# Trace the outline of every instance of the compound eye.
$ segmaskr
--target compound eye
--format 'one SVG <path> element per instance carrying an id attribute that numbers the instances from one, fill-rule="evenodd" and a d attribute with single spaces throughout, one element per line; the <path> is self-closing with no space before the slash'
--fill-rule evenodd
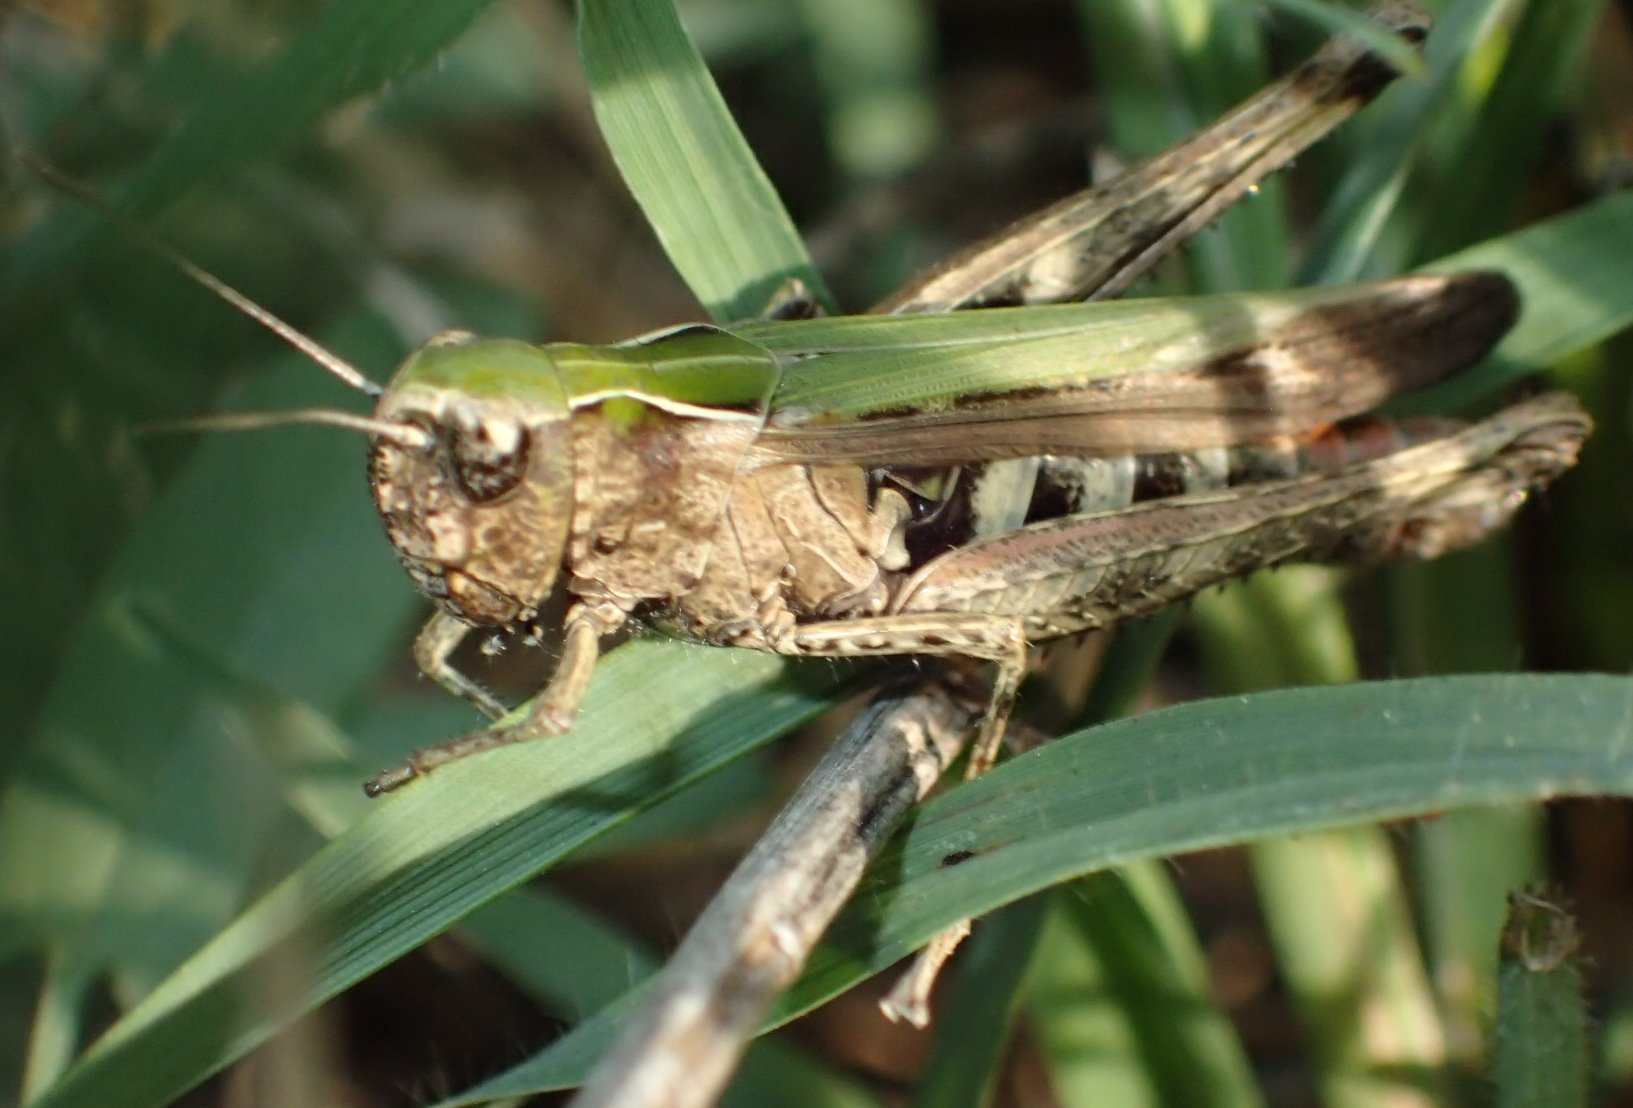
<path id="1" fill-rule="evenodd" d="M 529 432 L 525 426 L 509 420 L 488 419 L 457 426 L 453 429 L 449 442 L 455 480 L 466 497 L 473 502 L 488 502 L 506 494 L 520 483 L 526 471 L 529 446 Z"/>

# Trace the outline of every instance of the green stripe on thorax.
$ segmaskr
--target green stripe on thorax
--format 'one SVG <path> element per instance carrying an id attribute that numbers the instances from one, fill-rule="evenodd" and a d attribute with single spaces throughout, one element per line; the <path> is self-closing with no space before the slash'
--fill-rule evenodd
<path id="1" fill-rule="evenodd" d="M 767 351 L 728 332 L 703 324 L 659 332 L 614 346 L 554 344 L 544 348 L 554 362 L 575 408 L 613 398 L 627 398 L 684 414 L 705 414 L 704 409 L 763 418 L 782 373 L 776 359 Z"/>
<path id="2" fill-rule="evenodd" d="M 715 412 L 762 418 L 781 374 L 775 358 L 757 346 L 716 328 L 697 326 L 663 332 L 612 347 L 566 343 L 539 345 L 504 339 L 427 345 L 408 358 L 392 382 L 392 390 L 418 386 L 451 391 L 477 398 L 509 399 L 565 414 L 569 410 L 614 400 L 635 401 L 662 409 L 700 415 Z"/>

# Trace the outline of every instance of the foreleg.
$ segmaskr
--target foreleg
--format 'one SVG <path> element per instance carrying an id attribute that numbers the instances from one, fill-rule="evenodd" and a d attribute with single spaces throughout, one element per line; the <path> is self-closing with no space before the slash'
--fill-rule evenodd
<path id="1" fill-rule="evenodd" d="M 573 725 L 598 658 L 600 639 L 623 624 L 627 614 L 614 605 L 577 603 L 570 608 L 565 618 L 563 651 L 557 669 L 524 718 L 516 723 L 468 733 L 415 752 L 404 763 L 382 772 L 364 786 L 365 793 L 372 797 L 390 791 L 438 766 L 480 752 L 563 733 Z M 440 648 L 429 624 L 419 639 Z M 442 654 L 443 661 L 453 647 L 449 644 Z"/>

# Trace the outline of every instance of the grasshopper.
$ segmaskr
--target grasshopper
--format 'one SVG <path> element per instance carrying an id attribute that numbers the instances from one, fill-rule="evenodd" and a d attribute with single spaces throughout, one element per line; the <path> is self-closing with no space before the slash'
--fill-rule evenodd
<path id="1" fill-rule="evenodd" d="M 491 712 L 501 709 L 447 661 L 470 628 L 528 626 L 564 574 L 570 595 L 560 667 L 526 720 L 428 750 L 371 784 L 376 793 L 470 751 L 569 729 L 602 641 L 640 611 L 707 642 L 799 656 L 954 655 L 996 662 L 999 674 L 979 756 L 987 759 L 1025 666 L 1027 646 L 1150 612 L 1204 587 L 1293 556 L 1339 561 L 1431 556 L 1478 539 L 1509 518 L 1527 490 L 1571 465 L 1588 423 L 1570 397 L 1547 395 L 1460 430 L 1402 428 L 1402 445 L 1375 458 L 1302 468 L 1293 440 L 1473 362 L 1509 327 L 1518 302 L 1500 274 L 1473 273 L 1261 297 L 1233 296 L 971 312 L 957 320 L 908 316 L 679 329 L 617 347 L 541 346 L 455 335 L 421 349 L 399 371 L 377 409 L 369 479 L 392 541 L 417 585 L 441 605 L 415 643 L 426 673 Z M 1040 482 L 1018 529 L 980 538 L 982 484 L 964 471 L 982 461 L 1037 456 Z M 1141 454 L 1147 471 L 1196 469 L 1182 494 L 1139 501 Z M 870 407 L 835 411 L 823 401 L 837 376 Z M 1297 475 L 1230 486 L 1224 477 L 1270 471 L 1282 460 Z M 877 391 L 858 390 L 854 373 L 877 365 Z M 922 470 L 961 467 L 935 483 Z"/>
<path id="2" fill-rule="evenodd" d="M 1478 540 L 1506 522 L 1527 495 L 1571 466 L 1591 425 L 1570 396 L 1542 395 L 1467 426 L 1435 421 L 1386 426 L 1359 418 L 1391 396 L 1450 376 L 1480 359 L 1516 319 L 1518 294 L 1501 273 L 1476 272 L 1291 292 L 1093 303 L 1122 291 L 1182 240 L 1358 108 L 1393 78 L 1392 68 L 1345 37 L 1180 146 L 1020 222 L 910 284 L 868 316 L 799 319 L 800 298 L 733 329 L 686 325 L 612 346 L 534 345 L 449 331 L 410 355 L 384 389 L 194 266 L 189 273 L 377 400 L 374 414 L 285 413 L 367 432 L 370 487 L 400 561 L 437 608 L 415 641 L 415 661 L 428 676 L 496 719 L 506 708 L 450 660 L 473 630 L 532 630 L 555 591 L 567 592 L 559 666 L 524 718 L 420 751 L 364 786 L 373 797 L 457 757 L 570 729 L 606 638 L 637 617 L 705 642 L 810 658 L 902 654 L 979 659 L 997 673 L 968 772 L 979 773 L 993 761 L 1032 646 L 1149 613 L 1208 586 L 1292 558 L 1336 562 L 1431 556 Z M 1428 31 L 1416 8 L 1393 2 L 1376 14 L 1410 42 Z"/>
<path id="3" fill-rule="evenodd" d="M 529 627 L 559 584 L 569 595 L 558 670 L 524 719 L 418 752 L 365 787 L 376 796 L 454 757 L 570 729 L 604 639 L 636 615 L 705 642 L 807 657 L 906 654 L 971 658 L 993 663 L 997 675 L 969 772 L 991 764 L 1032 645 L 1148 613 L 1208 586 L 1293 557 L 1336 562 L 1431 556 L 1475 541 L 1504 523 L 1531 489 L 1571 466 L 1589 423 L 1573 399 L 1555 394 L 1517 405 L 1473 426 L 1403 425 L 1383 447 L 1299 445 L 1337 426 L 1328 441 L 1359 442 L 1342 421 L 1476 362 L 1514 322 L 1518 296 L 1501 274 L 1474 273 L 1269 295 L 995 308 L 1109 296 L 1375 93 L 1393 72 L 1367 50 L 1341 37 L 1295 72 L 1184 144 L 976 245 L 902 290 L 869 316 L 675 328 L 612 347 L 484 341 L 460 332 L 436 338 L 399 368 L 374 412 L 369 478 L 390 539 L 417 585 L 440 606 L 415 642 L 421 670 L 495 717 L 504 709 L 449 661 L 471 629 Z M 1378 13 L 1411 41 L 1427 31 L 1415 8 L 1392 3 Z M 1034 477 L 1005 503 L 1016 464 Z"/>

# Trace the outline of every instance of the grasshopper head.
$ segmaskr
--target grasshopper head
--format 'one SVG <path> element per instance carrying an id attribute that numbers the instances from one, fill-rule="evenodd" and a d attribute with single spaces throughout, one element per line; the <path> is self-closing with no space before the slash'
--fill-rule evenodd
<path id="1" fill-rule="evenodd" d="M 461 332 L 439 336 L 408 358 L 381 397 L 375 414 L 378 421 L 419 428 L 424 438 L 375 436 L 371 443 L 370 485 L 392 544 L 419 588 L 459 619 L 478 625 L 510 625 L 529 620 L 549 595 L 566 548 L 574 506 L 570 408 L 552 362 L 542 349 L 509 340 L 479 341 Z"/>

